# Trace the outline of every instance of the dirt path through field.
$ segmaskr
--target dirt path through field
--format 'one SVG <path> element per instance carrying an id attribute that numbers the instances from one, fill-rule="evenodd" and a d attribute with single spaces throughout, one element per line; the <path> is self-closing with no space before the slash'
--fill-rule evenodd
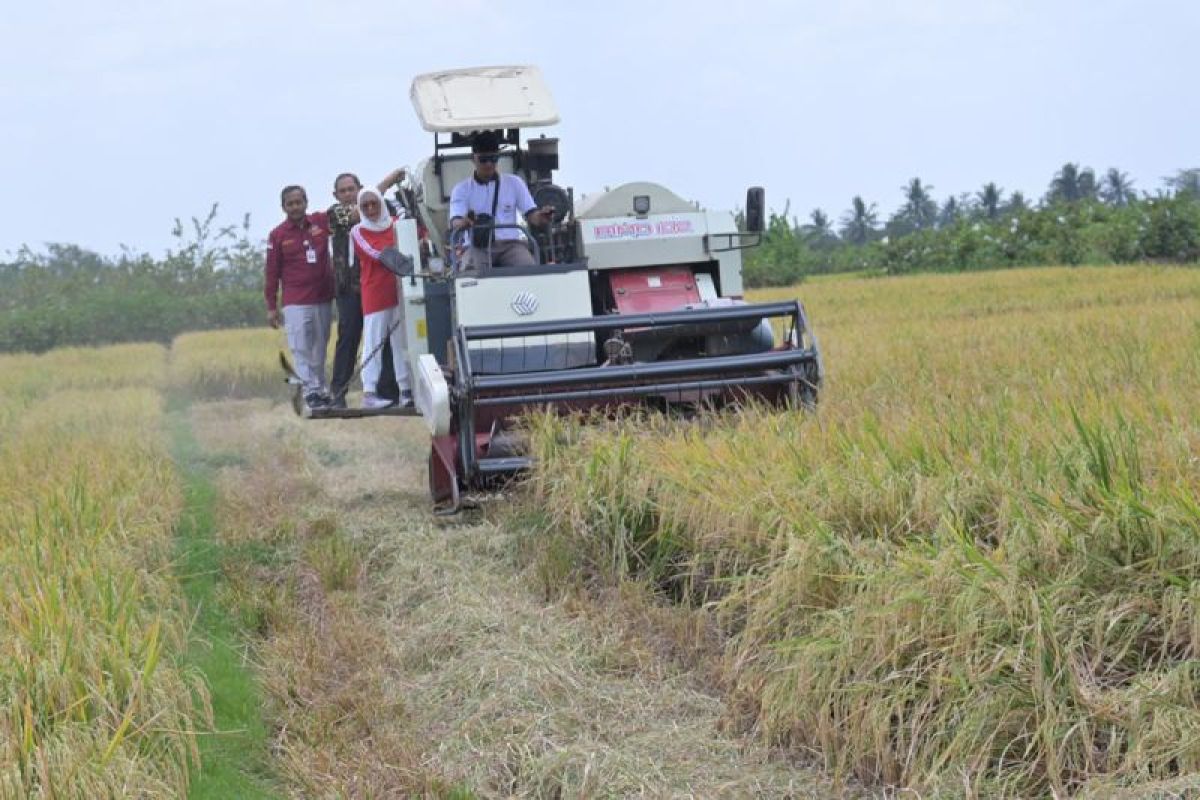
<path id="1" fill-rule="evenodd" d="M 277 450 L 304 454 L 277 468 L 306 472 L 301 520 L 335 519 L 365 564 L 359 588 L 368 598 L 370 635 L 384 651 L 385 668 L 356 678 L 358 690 L 397 710 L 424 769 L 483 797 L 830 797 L 838 794 L 808 771 L 769 757 L 756 743 L 721 733 L 722 702 L 689 672 L 631 644 L 618 627 L 539 598 L 514 558 L 514 534 L 479 514 L 439 523 L 427 513 L 424 468 L 426 436 L 418 421 L 390 419 L 303 423 L 282 406 L 256 400 L 195 405 L 192 416 L 200 444 L 223 460 L 226 486 L 246 485 L 268 477 L 253 472 L 273 468 L 252 456 Z"/>

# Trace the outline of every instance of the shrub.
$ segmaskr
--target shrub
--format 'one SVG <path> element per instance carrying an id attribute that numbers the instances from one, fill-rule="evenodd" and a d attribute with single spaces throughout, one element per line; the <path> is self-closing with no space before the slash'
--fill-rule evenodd
<path id="1" fill-rule="evenodd" d="M 23 248 L 12 263 L 0 264 L 0 351 L 40 351 L 68 345 L 92 345 L 136 341 L 168 342 L 179 332 L 262 324 L 264 316 L 261 294 L 261 249 L 248 238 L 248 219 L 239 227 L 215 228 L 216 206 L 204 220 L 193 218 L 191 239 L 184 236 L 184 226 L 178 222 L 175 233 L 180 245 L 157 260 L 145 254 L 124 253 L 120 258 L 108 258 L 72 245 L 51 244 L 42 254 Z"/>

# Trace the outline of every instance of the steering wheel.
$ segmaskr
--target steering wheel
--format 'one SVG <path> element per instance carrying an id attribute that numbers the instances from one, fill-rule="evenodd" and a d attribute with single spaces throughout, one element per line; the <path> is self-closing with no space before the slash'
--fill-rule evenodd
<path id="1" fill-rule="evenodd" d="M 544 184 L 535 188 L 533 192 L 533 197 L 536 207 L 543 208 L 548 206 L 553 209 L 551 223 L 560 223 L 570 212 L 571 205 L 568 193 L 560 187 L 553 184 Z"/>

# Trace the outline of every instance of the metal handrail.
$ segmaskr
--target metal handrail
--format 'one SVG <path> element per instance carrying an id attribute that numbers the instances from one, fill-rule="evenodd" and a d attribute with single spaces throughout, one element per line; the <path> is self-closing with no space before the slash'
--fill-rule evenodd
<path id="1" fill-rule="evenodd" d="M 810 349 L 788 349 L 762 353 L 721 356 L 630 364 L 579 368 L 567 370 L 470 376 L 470 384 L 473 389 L 481 391 L 617 383 L 625 381 L 650 381 L 694 375 L 706 375 L 744 371 L 786 368 L 814 359 L 816 354 Z M 553 396 L 553 389 L 543 392 L 547 396 Z"/>
<path id="2" fill-rule="evenodd" d="M 463 326 L 460 330 L 465 339 L 469 341 L 515 337 L 636 328 L 649 328 L 680 324 L 718 322 L 758 319 L 768 317 L 790 316 L 799 319 L 801 314 L 800 304 L 795 300 L 770 303 L 737 305 L 714 308 L 692 309 L 640 314 L 616 315 L 523 323 L 506 323 L 489 325 Z"/>
<path id="3" fill-rule="evenodd" d="M 496 268 L 492 264 L 492 246 L 496 240 L 494 235 L 496 230 L 509 229 L 516 229 L 525 235 L 525 241 L 532 244 L 535 263 L 541 263 L 541 250 L 535 236 L 523 226 L 519 224 L 509 223 L 477 222 L 470 228 L 465 228 L 457 230 L 452 229 L 447 232 L 445 249 L 448 257 L 447 263 L 452 273 L 458 274 L 464 272 L 461 262 L 456 253 L 455 237 L 469 235 L 474 228 L 491 231 L 489 238 L 487 251 L 488 255 L 488 267 L 484 271 L 489 271 Z M 473 248 L 472 244 L 468 250 Z"/>
<path id="4" fill-rule="evenodd" d="M 655 395 L 688 392 L 701 392 L 715 390 L 790 383 L 805 379 L 789 371 L 767 375 L 741 376 L 733 378 L 694 380 L 644 385 L 597 388 L 548 393 L 535 393 L 478 398 L 473 402 L 476 407 L 490 407 L 524 405 L 553 402 L 566 402 Z"/>

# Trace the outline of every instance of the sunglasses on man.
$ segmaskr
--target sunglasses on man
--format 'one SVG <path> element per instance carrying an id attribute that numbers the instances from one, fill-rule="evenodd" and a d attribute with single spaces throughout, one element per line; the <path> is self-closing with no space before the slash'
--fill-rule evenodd
<path id="1" fill-rule="evenodd" d="M 477 154 L 476 157 L 479 163 L 497 163 L 499 158 L 499 153 L 493 153 L 491 154 Z"/>

